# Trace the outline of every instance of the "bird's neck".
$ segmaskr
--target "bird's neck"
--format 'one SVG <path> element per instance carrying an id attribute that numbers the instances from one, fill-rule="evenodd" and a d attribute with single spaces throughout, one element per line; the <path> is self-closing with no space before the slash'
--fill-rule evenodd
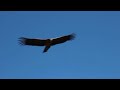
<path id="1" fill-rule="evenodd" d="M 51 44 L 51 40 L 49 39 L 47 40 L 46 41 L 46 46 L 50 46 Z"/>

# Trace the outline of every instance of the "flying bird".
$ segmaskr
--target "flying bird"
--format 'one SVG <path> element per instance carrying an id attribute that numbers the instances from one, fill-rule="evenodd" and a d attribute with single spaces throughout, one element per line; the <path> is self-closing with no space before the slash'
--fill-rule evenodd
<path id="1" fill-rule="evenodd" d="M 45 46 L 44 51 L 43 49 L 43 53 L 48 51 L 49 48 L 54 45 L 63 43 L 67 41 L 73 40 L 75 38 L 75 34 L 73 33 L 68 35 L 67 35 L 56 38 L 46 39 L 38 39 L 30 38 L 20 37 L 19 40 L 21 45 L 25 45 L 36 46 Z"/>

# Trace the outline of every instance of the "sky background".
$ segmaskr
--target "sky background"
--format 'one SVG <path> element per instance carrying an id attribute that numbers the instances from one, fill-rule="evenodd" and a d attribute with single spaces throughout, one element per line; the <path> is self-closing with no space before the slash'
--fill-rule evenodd
<path id="1" fill-rule="evenodd" d="M 116 79 L 120 78 L 120 11 L 0 11 L 0 68 L 0 79 L 109 79 Z M 61 36 L 67 35 L 75 32 L 76 36 L 74 40 L 66 42 L 65 43 L 56 45 L 50 48 L 47 53 L 42 53 L 44 48 L 44 47 L 23 46 L 19 45 L 18 39 L 19 37 L 38 38 L 55 38 Z"/>

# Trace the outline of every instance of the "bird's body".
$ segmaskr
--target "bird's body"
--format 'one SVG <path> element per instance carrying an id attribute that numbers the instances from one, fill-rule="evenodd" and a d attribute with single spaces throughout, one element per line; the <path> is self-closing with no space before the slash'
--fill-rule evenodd
<path id="1" fill-rule="evenodd" d="M 46 39 L 34 39 L 22 37 L 20 39 L 20 44 L 25 45 L 38 46 L 45 46 L 45 48 L 43 52 L 47 52 L 50 47 L 57 44 L 63 43 L 67 41 L 71 40 L 75 38 L 75 34 L 71 34 L 69 35 L 68 35 L 56 38 Z"/>

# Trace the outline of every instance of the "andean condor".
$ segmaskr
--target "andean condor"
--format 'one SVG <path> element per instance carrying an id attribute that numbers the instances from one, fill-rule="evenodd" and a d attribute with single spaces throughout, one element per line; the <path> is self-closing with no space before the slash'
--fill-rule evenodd
<path id="1" fill-rule="evenodd" d="M 50 47 L 57 44 L 63 43 L 67 41 L 73 40 L 75 38 L 75 34 L 73 33 L 68 35 L 67 35 L 56 38 L 46 39 L 39 39 L 27 38 L 23 37 L 19 38 L 20 40 L 19 39 L 20 43 L 20 44 L 25 45 L 38 46 L 45 46 L 44 51 L 42 52 L 47 52 Z"/>

